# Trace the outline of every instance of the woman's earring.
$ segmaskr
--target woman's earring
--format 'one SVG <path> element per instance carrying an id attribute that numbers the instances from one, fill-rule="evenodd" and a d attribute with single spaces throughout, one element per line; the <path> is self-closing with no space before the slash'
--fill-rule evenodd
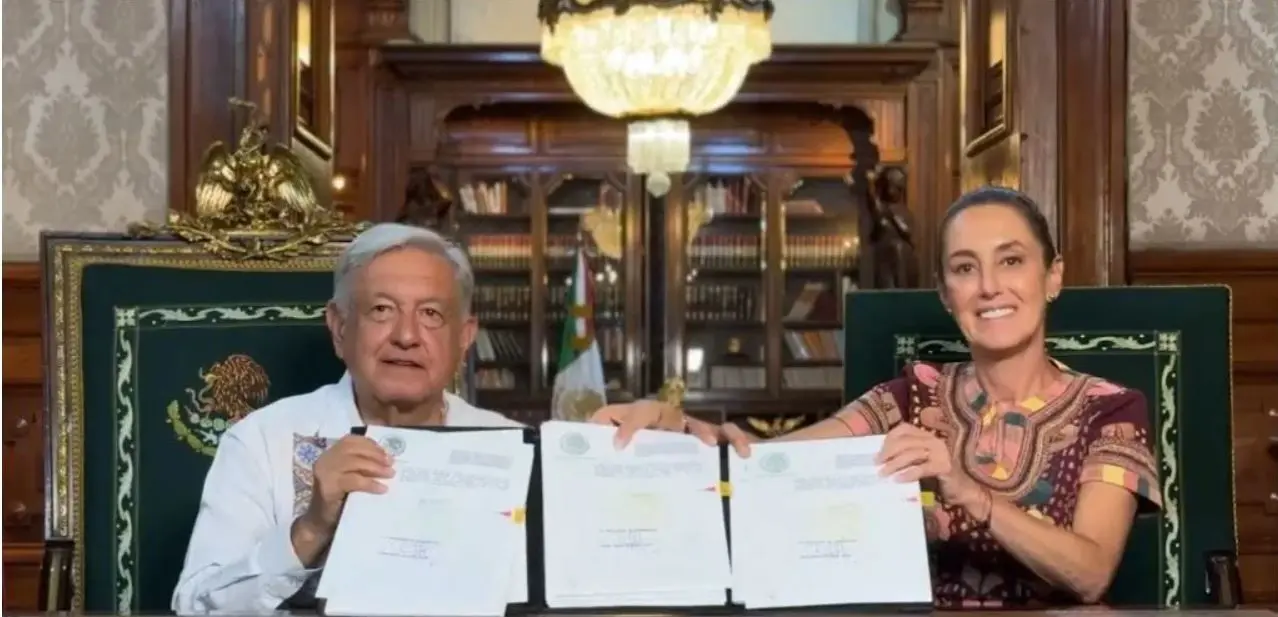
<path id="1" fill-rule="evenodd" d="M 1056 294 L 1053 294 L 1049 293 L 1046 298 L 1047 302 L 1049 303 L 1053 302 L 1056 298 Z"/>

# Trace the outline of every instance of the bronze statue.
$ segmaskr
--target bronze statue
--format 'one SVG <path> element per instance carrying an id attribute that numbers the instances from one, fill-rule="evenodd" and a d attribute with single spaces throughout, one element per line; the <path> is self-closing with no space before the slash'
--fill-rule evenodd
<path id="1" fill-rule="evenodd" d="M 911 228 L 905 216 L 907 209 L 905 202 L 906 179 L 904 170 L 899 167 L 881 165 L 867 174 L 869 185 L 869 198 L 867 202 L 871 213 L 870 249 L 873 253 L 873 288 L 903 288 L 916 287 L 919 282 L 917 258 L 914 248 Z"/>
<path id="2" fill-rule="evenodd" d="M 854 201 L 864 204 L 866 214 L 861 221 L 869 228 L 863 230 L 861 235 L 860 284 L 861 288 L 915 288 L 919 283 L 917 259 L 910 227 L 903 213 L 909 211 L 905 199 L 905 171 L 899 167 L 882 165 L 879 148 L 874 141 L 874 122 L 865 111 L 852 105 L 837 109 L 837 119 L 853 145 L 852 161 L 853 166 L 847 180 Z"/>

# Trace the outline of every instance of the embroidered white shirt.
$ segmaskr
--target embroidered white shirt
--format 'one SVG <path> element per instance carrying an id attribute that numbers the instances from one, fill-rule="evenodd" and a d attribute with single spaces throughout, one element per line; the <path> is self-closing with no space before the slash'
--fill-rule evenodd
<path id="1" fill-rule="evenodd" d="M 309 501 L 312 464 L 329 444 L 350 433 L 351 427 L 364 425 L 354 403 L 349 372 L 339 381 L 306 394 L 281 399 L 245 417 L 223 435 L 206 478 L 200 506 L 182 572 L 172 597 L 172 609 L 179 614 L 200 614 L 214 612 L 272 612 L 301 589 L 313 571 L 304 568 L 292 547 L 290 527 Z M 495 412 L 479 409 L 450 393 L 445 425 L 467 427 L 518 427 L 523 425 Z"/>

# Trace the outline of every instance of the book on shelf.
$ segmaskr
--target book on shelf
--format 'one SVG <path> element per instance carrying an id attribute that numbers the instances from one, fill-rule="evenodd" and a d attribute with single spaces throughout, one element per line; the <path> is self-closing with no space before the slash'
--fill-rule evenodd
<path id="1" fill-rule="evenodd" d="M 829 391 L 842 390 L 844 368 L 840 366 L 804 366 L 802 367 L 785 367 L 782 372 L 782 388 L 788 390 Z"/>
<path id="2" fill-rule="evenodd" d="M 802 321 L 810 318 L 818 303 L 830 289 L 830 285 L 824 282 L 816 281 L 810 281 L 805 284 L 784 318 L 787 321 Z"/>
<path id="3" fill-rule="evenodd" d="M 478 182 L 463 184 L 458 191 L 463 209 L 467 214 L 486 215 L 502 215 L 510 213 L 508 201 L 509 195 L 508 183 L 504 182 Z"/>
<path id="4" fill-rule="evenodd" d="M 834 234 L 822 234 L 820 235 L 792 235 L 786 237 L 782 255 L 790 268 L 823 268 L 840 269 L 854 266 L 856 242 L 842 235 Z"/>
<path id="5" fill-rule="evenodd" d="M 759 269 L 762 256 L 762 248 L 759 236 L 754 234 L 711 234 L 709 235 L 698 235 L 693 241 L 688 253 L 690 265 L 694 268 L 706 269 L 755 270 Z"/>
<path id="6" fill-rule="evenodd" d="M 531 238 L 528 234 L 477 234 L 469 236 L 466 240 L 466 247 L 473 266 L 477 268 L 502 269 L 527 269 L 531 265 L 533 253 Z"/>
<path id="7" fill-rule="evenodd" d="M 514 371 L 508 368 L 486 368 L 482 367 L 476 369 L 474 373 L 474 381 L 476 390 L 483 391 L 511 391 L 517 389 L 518 379 Z"/>
<path id="8" fill-rule="evenodd" d="M 504 330 L 494 330 L 482 327 L 477 334 L 474 344 L 476 357 L 479 362 L 513 361 L 526 361 L 528 357 L 526 348 L 528 341 L 526 333 Z"/>
<path id="9" fill-rule="evenodd" d="M 761 390 L 767 388 L 766 368 L 759 366 L 734 366 L 712 365 L 709 369 L 709 389 L 741 390 Z"/>
<path id="10" fill-rule="evenodd" d="M 759 300 L 761 291 L 757 286 L 709 283 L 697 283 L 686 287 L 686 314 L 689 320 L 696 322 L 731 321 L 760 321 Z"/>
<path id="11" fill-rule="evenodd" d="M 531 319 L 531 287 L 525 284 L 506 284 L 504 285 L 484 285 L 476 288 L 473 300 L 473 313 L 481 322 L 486 321 L 526 321 Z"/>
<path id="12" fill-rule="evenodd" d="M 712 214 L 737 215 L 753 214 L 758 209 L 754 207 L 754 200 L 755 191 L 750 181 L 744 178 L 738 178 L 729 180 L 711 180 L 697 187 L 694 196 L 694 200 L 704 205 Z"/>
<path id="13" fill-rule="evenodd" d="M 813 199 L 792 199 L 783 202 L 782 207 L 787 216 L 792 216 L 801 217 L 805 216 L 818 217 L 824 215 L 824 208 L 819 202 Z"/>
<path id="14" fill-rule="evenodd" d="M 842 333 L 838 330 L 787 330 L 784 335 L 784 339 L 791 356 L 795 361 L 804 362 L 820 361 L 824 362 L 839 361 L 843 360 L 843 350 L 844 344 Z"/>

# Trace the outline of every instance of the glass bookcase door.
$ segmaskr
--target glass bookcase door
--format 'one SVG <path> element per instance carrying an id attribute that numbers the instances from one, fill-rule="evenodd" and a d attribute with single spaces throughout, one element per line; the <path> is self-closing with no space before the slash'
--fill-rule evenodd
<path id="1" fill-rule="evenodd" d="M 684 294 L 681 362 L 685 383 L 690 392 L 709 390 L 766 392 L 768 388 L 766 250 L 766 184 L 749 175 L 724 176 L 710 175 L 686 179 L 680 196 L 681 206 L 674 210 L 680 217 L 686 246 L 683 251 Z"/>
<path id="2" fill-rule="evenodd" d="M 781 387 L 783 392 L 838 393 L 842 388 L 844 351 L 842 305 L 845 292 L 854 289 L 857 281 L 858 225 L 861 207 L 842 176 L 832 172 L 825 174 L 796 174 L 790 177 L 789 188 L 781 197 L 780 203 L 783 231 L 781 267 L 783 284 L 781 312 Z"/>
<path id="3" fill-rule="evenodd" d="M 525 176 L 497 171 L 463 171 L 456 174 L 456 204 L 452 216 L 454 235 L 468 252 L 477 279 L 472 308 L 480 324 L 469 362 L 477 404 L 488 407 L 496 401 L 526 399 L 532 392 L 532 368 L 533 292 L 530 274 L 534 258 L 532 185 Z"/>
<path id="4" fill-rule="evenodd" d="M 625 309 L 627 270 L 625 243 L 627 236 L 626 177 L 602 175 L 592 177 L 583 175 L 554 177 L 547 180 L 544 186 L 547 216 L 546 269 L 545 273 L 547 334 L 541 359 L 543 366 L 543 388 L 550 392 L 559 367 L 559 357 L 570 305 L 567 297 L 575 270 L 578 251 L 584 251 L 592 279 L 594 333 L 600 352 L 610 399 L 625 398 L 633 389 L 627 371 L 628 333 Z"/>

